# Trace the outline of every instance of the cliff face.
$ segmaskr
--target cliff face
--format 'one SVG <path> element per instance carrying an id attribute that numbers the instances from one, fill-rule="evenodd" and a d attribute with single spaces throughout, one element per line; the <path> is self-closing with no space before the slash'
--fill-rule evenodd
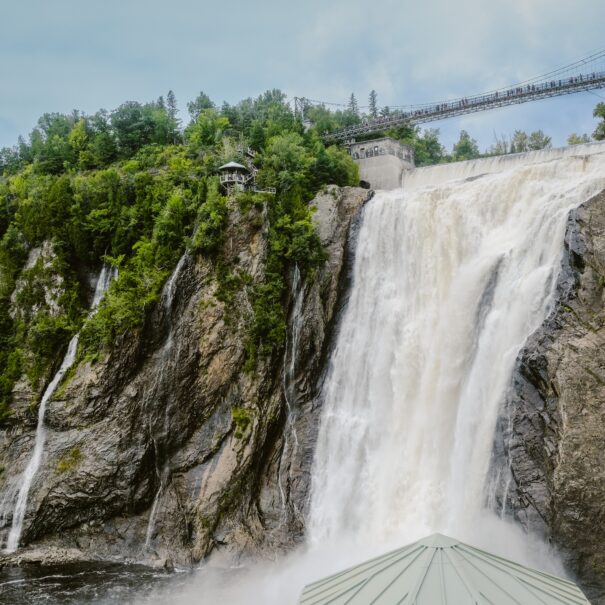
<path id="1" fill-rule="evenodd" d="M 332 188 L 314 201 L 314 221 L 328 258 L 320 270 L 301 278 L 292 270 L 290 295 L 283 301 L 288 310 L 287 340 L 282 350 L 250 371 L 245 368 L 247 331 L 251 312 L 245 288 L 237 287 L 226 292 L 210 259 L 185 255 L 137 337 L 123 337 L 108 355 L 80 364 L 56 392 L 46 413 L 47 438 L 43 463 L 32 484 L 21 542 L 29 546 L 3 561 L 120 558 L 188 564 L 216 551 L 230 557 L 270 554 L 302 539 L 319 408 L 317 396 L 338 311 L 343 302 L 355 225 L 368 191 Z M 500 422 L 494 457 L 496 503 L 528 529 L 544 534 L 556 545 L 594 603 L 605 603 L 605 331 L 605 192 L 570 213 L 554 310 L 521 350 Z M 263 280 L 267 250 L 267 225 L 263 212 L 254 208 L 244 214 L 234 206 L 220 260 L 257 284 Z M 16 421 L 0 434 L 0 493 L 13 493 L 34 446 L 37 395 L 17 384 Z M 50 275 L 45 300 L 61 285 Z M 42 249 L 41 258 L 51 257 L 51 250 Z"/>
<path id="2" fill-rule="evenodd" d="M 331 188 L 313 202 L 317 209 L 314 219 L 328 258 L 321 269 L 301 280 L 293 269 L 291 295 L 284 303 L 289 310 L 288 341 L 282 352 L 260 362 L 252 372 L 245 369 L 247 328 L 251 311 L 245 288 L 233 288 L 226 292 L 210 259 L 185 255 L 164 289 L 162 298 L 138 336 L 123 337 L 109 355 L 81 363 L 49 402 L 46 417 L 47 435 L 43 462 L 31 487 L 21 543 L 34 546 L 4 560 L 113 557 L 186 563 L 198 560 L 218 548 L 234 556 L 272 551 L 300 538 L 317 417 L 314 400 L 345 273 L 349 228 L 367 197 L 365 189 Z M 254 283 L 262 282 L 267 250 L 267 223 L 262 210 L 253 209 L 244 214 L 233 206 L 220 261 Z M 35 417 L 27 423 L 21 422 L 0 434 L 0 462 L 5 470 L 0 479 L 0 492 L 13 492 L 34 445 Z"/>
<path id="3" fill-rule="evenodd" d="M 576 573 L 585 591 L 594 603 L 605 603 L 605 296 L 605 193 L 601 193 L 571 213 L 568 220 L 562 269 L 558 283 L 555 307 L 545 323 L 530 338 L 518 358 L 511 388 L 500 425 L 500 438 L 496 446 L 496 460 L 505 461 L 510 470 L 500 474 L 498 499 L 527 529 L 543 533 L 559 549 L 570 570 Z"/>

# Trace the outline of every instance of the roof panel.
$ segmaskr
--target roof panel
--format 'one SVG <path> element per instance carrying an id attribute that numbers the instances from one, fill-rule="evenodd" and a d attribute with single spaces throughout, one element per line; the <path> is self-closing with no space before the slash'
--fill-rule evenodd
<path id="1" fill-rule="evenodd" d="M 570 581 L 528 568 L 439 534 L 435 534 L 419 541 L 308 585 L 304 590 L 299 603 L 305 605 L 465 605 L 496 603 L 506 605 L 590 605 L 578 586 Z"/>

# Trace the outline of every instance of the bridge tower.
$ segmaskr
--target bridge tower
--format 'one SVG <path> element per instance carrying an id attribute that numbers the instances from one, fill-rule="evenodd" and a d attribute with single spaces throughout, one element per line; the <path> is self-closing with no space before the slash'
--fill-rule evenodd
<path id="1" fill-rule="evenodd" d="M 350 155 L 359 165 L 361 181 L 375 189 L 391 190 L 401 187 L 403 171 L 409 170 L 415 167 L 412 147 L 403 144 L 396 140 L 389 137 L 382 137 L 361 142 L 350 141 L 346 143 Z"/>

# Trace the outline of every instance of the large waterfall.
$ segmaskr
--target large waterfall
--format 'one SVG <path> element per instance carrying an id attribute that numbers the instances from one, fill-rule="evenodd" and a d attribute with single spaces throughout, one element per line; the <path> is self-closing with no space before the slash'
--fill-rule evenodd
<path id="1" fill-rule="evenodd" d="M 605 187 L 605 146 L 588 146 L 416 170 L 408 175 L 401 190 L 378 194 L 366 208 L 354 266 L 353 284 L 324 391 L 324 406 L 312 478 L 312 499 L 308 529 L 313 545 L 350 538 L 361 544 L 405 543 L 437 531 L 537 565 L 534 542 L 510 532 L 486 508 L 486 484 L 497 418 L 520 346 L 545 318 L 551 306 L 563 249 L 564 232 L 569 211 Z"/>
<path id="2" fill-rule="evenodd" d="M 334 345 L 317 404 L 320 416 L 311 476 L 305 545 L 287 556 L 276 553 L 277 561 L 238 571 L 222 567 L 232 554 L 223 548 L 192 578 L 135 600 L 139 604 L 243 604 L 295 605 L 305 584 L 437 531 L 530 566 L 563 575 L 566 571 L 538 535 L 520 528 L 496 506 L 489 476 L 497 424 L 521 347 L 554 307 L 557 281 L 564 249 L 564 235 L 570 211 L 605 188 L 605 143 L 417 169 L 406 174 L 400 190 L 376 193 L 363 209 L 356 242 L 348 297 L 340 316 Z M 282 383 L 288 410 L 282 465 L 297 448 L 296 417 L 304 412 L 296 406 L 297 351 L 307 286 L 296 269 L 293 280 L 289 335 Z M 160 509 L 170 467 L 158 467 L 158 490 L 147 528 L 147 546 L 153 547 L 154 534 L 162 529 Z M 158 357 L 157 381 L 165 380 L 161 365 L 176 363 L 170 331 Z M 166 313 L 170 312 L 181 262 L 161 296 Z M 279 483 L 282 507 L 289 506 L 287 482 Z"/>
<path id="3" fill-rule="evenodd" d="M 225 589 L 224 576 L 201 575 L 198 586 L 177 603 L 249 603 L 251 593 L 257 602 L 279 605 L 296 603 L 304 584 L 437 531 L 529 565 L 560 574 L 565 573 L 556 557 L 532 531 L 526 533 L 491 507 L 488 476 L 496 422 L 511 380 L 515 360 L 525 340 L 544 320 L 554 304 L 555 287 L 563 253 L 564 234 L 570 211 L 605 188 L 605 144 L 592 145 L 480 160 L 414 170 L 407 175 L 400 190 L 378 193 L 365 207 L 356 247 L 352 283 L 321 396 L 322 412 L 312 475 L 306 546 L 277 565 L 257 568 Z"/>

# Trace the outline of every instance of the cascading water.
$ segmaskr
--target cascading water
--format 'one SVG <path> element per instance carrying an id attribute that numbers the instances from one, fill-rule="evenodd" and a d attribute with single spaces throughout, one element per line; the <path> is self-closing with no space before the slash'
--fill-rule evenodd
<path id="1" fill-rule="evenodd" d="M 303 324 L 302 308 L 304 301 L 304 290 L 298 265 L 295 265 L 293 273 L 291 294 L 293 302 L 290 318 L 291 331 L 286 343 L 286 348 L 282 378 L 282 385 L 287 411 L 286 424 L 284 432 L 284 444 L 281 459 L 293 459 L 296 454 L 298 446 L 298 437 L 295 425 L 297 396 L 295 378 L 297 363 L 297 355 Z M 281 466 L 278 472 L 278 485 L 285 519 L 287 515 L 287 498 L 282 479 Z M 288 466 L 288 480 L 291 481 L 291 466 Z"/>
<path id="2" fill-rule="evenodd" d="M 441 532 L 525 564 L 563 575 L 562 565 L 537 536 L 527 534 L 503 517 L 502 508 L 494 507 L 488 475 L 497 418 L 511 378 L 515 359 L 526 338 L 543 322 L 553 304 L 568 212 L 605 188 L 605 148 L 602 144 L 467 162 L 416 170 L 407 174 L 401 190 L 377 193 L 365 208 L 357 242 L 352 283 L 322 393 L 323 406 L 312 474 L 312 491 L 307 526 L 307 545 L 274 566 L 256 566 L 246 575 L 226 584 L 224 573 L 206 569 L 178 599 L 170 592 L 170 602 L 188 604 L 224 602 L 243 605 L 251 601 L 277 605 L 296 603 L 304 584 L 432 533 Z M 151 602 L 163 603 L 164 594 Z"/>
<path id="3" fill-rule="evenodd" d="M 270 605 L 295 604 L 306 583 L 438 530 L 523 563 L 562 573 L 535 537 L 525 534 L 501 518 L 503 511 L 490 508 L 488 472 L 496 422 L 520 347 L 551 310 L 568 212 L 605 188 L 605 145 L 591 145 L 414 170 L 406 176 L 402 191 L 380 192 L 367 204 L 358 236 L 352 283 L 322 393 L 323 406 L 313 469 L 307 545 L 277 564 L 253 567 L 248 574 L 205 568 L 181 591 L 172 586 L 138 602 L 197 604 L 225 603 L 245 605 L 252 600 Z M 284 371 L 284 394 L 289 397 L 287 374 L 293 357 L 287 352 Z M 290 323 L 301 319 L 295 302 Z"/>
<path id="4" fill-rule="evenodd" d="M 187 259 L 187 253 L 184 253 L 179 260 L 173 272 L 164 285 L 160 299 L 167 326 L 167 337 L 158 354 L 156 364 L 158 368 L 153 385 L 146 399 L 148 404 L 155 398 L 167 375 L 172 375 L 172 368 L 174 363 L 173 352 L 174 342 L 172 321 L 173 303 L 176 290 L 176 283 Z M 146 550 L 150 548 L 155 529 L 158 510 L 169 478 L 170 470 L 166 463 L 163 469 L 155 468 L 159 485 L 150 510 L 144 546 Z M 156 449 L 156 464 L 159 456 L 155 439 L 152 437 L 153 442 Z M 149 426 L 150 435 L 154 435 L 153 427 Z M 168 405 L 165 412 L 168 413 Z M 148 419 L 152 416 L 148 413 Z"/>
<path id="5" fill-rule="evenodd" d="M 358 242 L 352 287 L 324 391 L 324 406 L 312 477 L 312 498 L 308 528 L 310 543 L 317 544 L 349 537 L 363 543 L 391 542 L 394 537 L 402 544 L 439 530 L 497 552 L 507 550 L 507 544 L 497 544 L 498 529 L 486 513 L 486 481 L 498 413 L 510 380 L 516 356 L 527 337 L 541 324 L 550 309 L 562 252 L 565 227 L 569 211 L 605 187 L 605 145 L 590 145 L 573 148 L 414 170 L 404 180 L 402 190 L 378 194 L 367 206 Z"/>
<path id="6" fill-rule="evenodd" d="M 6 547 L 6 552 L 13 552 L 18 546 L 23 527 L 29 493 L 33 480 L 41 464 L 46 440 L 46 430 L 44 420 L 47 405 L 67 371 L 75 361 L 79 338 L 79 332 L 69 342 L 68 349 L 59 369 L 44 391 L 39 407 L 34 449 L 32 455 L 22 476 L 12 515 L 12 525 L 7 538 Z M 117 274 L 117 270 L 104 265 L 97 281 L 91 307 L 91 314 L 96 309 L 109 285 Z"/>

